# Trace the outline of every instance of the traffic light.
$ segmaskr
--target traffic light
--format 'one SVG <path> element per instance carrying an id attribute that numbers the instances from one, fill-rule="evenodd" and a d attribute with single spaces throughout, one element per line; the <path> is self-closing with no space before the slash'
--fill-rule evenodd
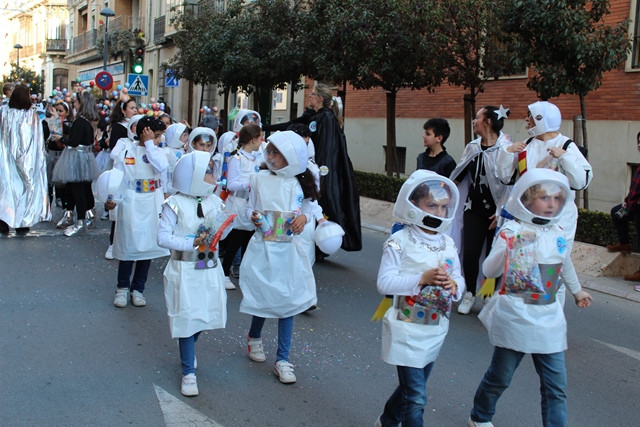
<path id="1" fill-rule="evenodd" d="M 134 52 L 132 65 L 131 68 L 132 73 L 137 74 L 143 74 L 144 70 L 144 57 L 145 51 L 144 47 L 141 46 L 136 48 Z"/>

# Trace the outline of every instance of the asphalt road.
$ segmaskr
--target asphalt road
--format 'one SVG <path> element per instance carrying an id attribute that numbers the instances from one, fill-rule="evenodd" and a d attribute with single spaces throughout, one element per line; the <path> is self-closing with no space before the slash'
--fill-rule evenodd
<path id="1" fill-rule="evenodd" d="M 29 238 L 0 238 L 0 426 L 84 426 L 88 425 L 183 426 L 372 426 L 387 398 L 397 384 L 395 369 L 379 360 L 380 324 L 369 320 L 380 299 L 374 285 L 385 234 L 363 229 L 364 249 L 358 253 L 339 252 L 315 267 L 320 310 L 296 317 L 291 356 L 298 382 L 289 386 L 280 384 L 272 372 L 276 347 L 276 320 L 267 320 L 263 334 L 268 362 L 260 364 L 247 359 L 245 339 L 251 318 L 238 312 L 241 291 L 229 291 L 227 328 L 203 333 L 197 344 L 199 397 L 187 398 L 180 395 L 180 364 L 176 342 L 170 338 L 162 288 L 163 259 L 153 261 L 145 293 L 148 307 L 117 309 L 112 304 L 118 262 L 102 258 L 107 245 L 107 221 L 88 236 L 66 238 L 50 224 L 39 225 Z M 594 292 L 595 303 L 585 311 L 568 304 L 569 346 L 566 356 L 569 379 L 568 398 L 568 426 L 637 426 L 640 412 L 640 305 L 627 300 Z M 427 385 L 429 400 L 425 413 L 425 426 L 465 426 L 475 390 L 489 363 L 492 350 L 485 331 L 475 315 L 461 316 L 454 312 L 448 337 Z M 529 358 L 525 359 L 499 403 L 495 426 L 540 426 L 538 380 Z"/>

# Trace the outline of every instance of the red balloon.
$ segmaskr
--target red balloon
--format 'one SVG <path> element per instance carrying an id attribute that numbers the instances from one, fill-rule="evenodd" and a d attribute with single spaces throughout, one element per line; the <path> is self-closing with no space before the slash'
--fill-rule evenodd
<path id="1" fill-rule="evenodd" d="M 91 82 L 89 83 L 92 88 L 95 84 L 96 83 L 92 80 L 93 81 L 89 81 Z"/>

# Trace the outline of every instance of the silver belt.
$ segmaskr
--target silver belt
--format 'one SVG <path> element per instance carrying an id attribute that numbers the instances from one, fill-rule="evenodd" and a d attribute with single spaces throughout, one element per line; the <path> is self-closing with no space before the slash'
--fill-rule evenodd
<path id="1" fill-rule="evenodd" d="M 91 152 L 92 148 L 92 146 L 83 145 L 79 145 L 75 147 L 68 146 L 65 148 L 72 150 L 88 152 Z"/>
<path id="2" fill-rule="evenodd" d="M 396 299 L 395 308 L 398 310 L 397 319 L 406 322 L 427 325 L 438 325 L 443 314 L 434 309 L 430 309 L 416 303 L 410 304 L 407 302 L 404 296 L 397 296 Z"/>
<path id="3" fill-rule="evenodd" d="M 197 250 L 187 251 L 171 250 L 170 259 L 179 261 L 192 262 L 196 263 L 195 269 L 216 268 L 219 259 L 216 252 L 207 251 L 201 252 Z"/>

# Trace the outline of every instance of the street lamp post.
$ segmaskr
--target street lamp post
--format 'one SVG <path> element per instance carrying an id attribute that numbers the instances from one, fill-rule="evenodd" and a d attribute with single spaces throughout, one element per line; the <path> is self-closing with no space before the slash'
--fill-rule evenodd
<path id="1" fill-rule="evenodd" d="M 14 46 L 14 47 L 17 51 L 17 60 L 16 71 L 16 75 L 19 71 L 19 61 L 20 49 L 24 48 L 23 47 L 21 44 L 17 43 Z"/>
<path id="2" fill-rule="evenodd" d="M 108 51 L 108 25 L 109 17 L 115 16 L 115 12 L 110 8 L 106 7 L 101 10 L 99 14 L 105 17 L 105 34 L 104 38 L 103 61 L 103 71 L 106 71 L 107 67 Z M 106 97 L 106 90 L 103 90 L 103 97 Z"/>

